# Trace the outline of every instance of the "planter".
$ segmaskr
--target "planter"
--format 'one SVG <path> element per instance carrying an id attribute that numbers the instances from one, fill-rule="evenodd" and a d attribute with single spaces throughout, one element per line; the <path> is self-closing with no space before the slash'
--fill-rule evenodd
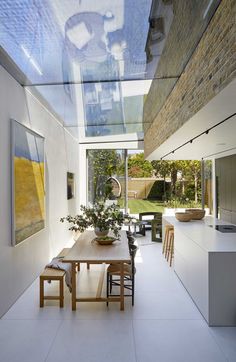
<path id="1" fill-rule="evenodd" d="M 108 235 L 109 231 L 110 230 L 100 230 L 100 228 L 96 227 L 95 227 L 94 231 L 97 237 L 104 237 Z"/>

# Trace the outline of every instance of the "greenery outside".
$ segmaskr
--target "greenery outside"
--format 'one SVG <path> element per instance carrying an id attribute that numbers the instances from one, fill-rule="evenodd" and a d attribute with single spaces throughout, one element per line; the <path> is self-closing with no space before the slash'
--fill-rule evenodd
<path id="1" fill-rule="evenodd" d="M 164 207 L 171 208 L 184 208 L 199 207 L 200 209 L 201 205 L 200 204 L 196 204 L 192 202 L 186 203 L 181 203 L 174 200 L 170 203 L 166 203 L 158 201 L 150 200 L 134 199 L 130 199 L 128 202 L 128 207 L 130 211 L 130 214 L 138 214 L 141 212 L 164 212 Z M 120 203 L 119 201 L 119 206 L 124 209 L 124 204 L 123 199 Z"/>
<path id="2" fill-rule="evenodd" d="M 150 178 L 156 180 L 148 194 L 144 196 L 148 200 L 138 199 L 129 199 L 129 208 L 131 213 L 137 213 L 147 211 L 161 211 L 165 207 L 174 208 L 197 207 L 201 207 L 201 165 L 200 161 L 194 160 L 180 160 L 173 161 L 159 160 L 149 161 L 145 160 L 143 151 L 139 153 L 128 156 L 128 177 L 133 179 L 137 178 L 141 179 Z M 88 158 L 89 176 L 88 180 L 89 198 L 89 203 L 104 202 L 108 199 L 117 201 L 120 207 L 124 209 L 124 196 L 125 174 L 125 165 L 124 154 L 122 150 L 90 150 L 88 153 Z M 123 191 L 122 197 L 117 199 L 113 193 L 112 184 L 108 182 L 110 177 L 114 177 L 119 180 Z"/>

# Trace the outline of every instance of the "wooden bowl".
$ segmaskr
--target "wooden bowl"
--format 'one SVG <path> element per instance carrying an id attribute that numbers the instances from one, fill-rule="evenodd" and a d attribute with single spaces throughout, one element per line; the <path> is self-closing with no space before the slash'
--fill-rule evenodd
<path id="1" fill-rule="evenodd" d="M 186 212 L 190 212 L 192 215 L 192 219 L 195 220 L 202 220 L 200 219 L 204 218 L 205 214 L 205 210 L 201 209 L 193 208 L 189 208 L 191 209 L 186 209 Z"/>
<path id="2" fill-rule="evenodd" d="M 176 219 L 181 222 L 189 222 L 192 218 L 192 214 L 189 212 L 176 212 L 175 215 Z"/>
<path id="3" fill-rule="evenodd" d="M 113 237 L 109 237 L 108 236 L 104 237 L 97 237 L 93 240 L 96 241 L 98 244 L 103 245 L 111 245 L 116 239 L 117 241 L 117 239 Z"/>

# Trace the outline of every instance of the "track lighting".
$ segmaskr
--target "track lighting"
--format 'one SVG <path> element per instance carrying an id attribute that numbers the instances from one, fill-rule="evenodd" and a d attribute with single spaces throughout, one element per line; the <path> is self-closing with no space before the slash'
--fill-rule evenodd
<path id="1" fill-rule="evenodd" d="M 175 149 L 172 151 L 171 151 L 160 158 L 162 160 L 166 157 L 171 154 L 172 154 L 176 153 L 174 152 L 185 146 L 189 143 L 191 143 L 196 139 L 197 139 L 203 135 L 206 134 L 206 135 L 213 129 L 219 126 L 233 117 L 236 116 L 236 113 L 234 113 L 232 114 L 223 120 L 219 122 L 213 126 L 211 127 L 207 130 L 199 134 L 193 138 L 179 146 Z"/>

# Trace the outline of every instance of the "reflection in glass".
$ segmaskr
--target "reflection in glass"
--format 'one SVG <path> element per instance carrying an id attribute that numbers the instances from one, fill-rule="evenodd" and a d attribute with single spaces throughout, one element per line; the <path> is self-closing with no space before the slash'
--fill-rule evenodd
<path id="1" fill-rule="evenodd" d="M 190 58 L 218 5 L 221 0 L 138 0 L 78 0 L 68 0 L 54 1 L 48 0 L 26 1 L 0 0 L 0 63 L 1 61 L 1 47 L 12 60 L 7 68 L 10 73 L 15 62 L 16 68 L 13 75 L 26 85 L 34 86 L 45 102 L 58 116 L 65 127 L 78 128 L 72 131 L 84 137 L 124 134 L 131 132 L 141 132 L 144 101 L 144 96 L 147 92 L 142 81 L 149 82 L 153 80 L 150 91 L 145 103 L 144 116 L 144 128 L 147 128 L 161 108 Z M 127 87 L 124 83 L 138 80 L 142 83 L 135 85 L 139 92 L 127 95 Z"/>
<path id="2" fill-rule="evenodd" d="M 204 161 L 204 190 L 205 204 L 208 209 L 209 207 L 209 214 L 212 214 L 213 212 L 213 189 L 212 170 L 212 160 L 208 160 Z"/>
<path id="3" fill-rule="evenodd" d="M 88 204 L 92 206 L 95 202 L 104 201 L 106 200 L 107 204 L 111 203 L 115 203 L 120 205 L 124 205 L 125 185 L 124 153 L 124 150 L 101 150 L 87 150 L 88 170 Z"/>

